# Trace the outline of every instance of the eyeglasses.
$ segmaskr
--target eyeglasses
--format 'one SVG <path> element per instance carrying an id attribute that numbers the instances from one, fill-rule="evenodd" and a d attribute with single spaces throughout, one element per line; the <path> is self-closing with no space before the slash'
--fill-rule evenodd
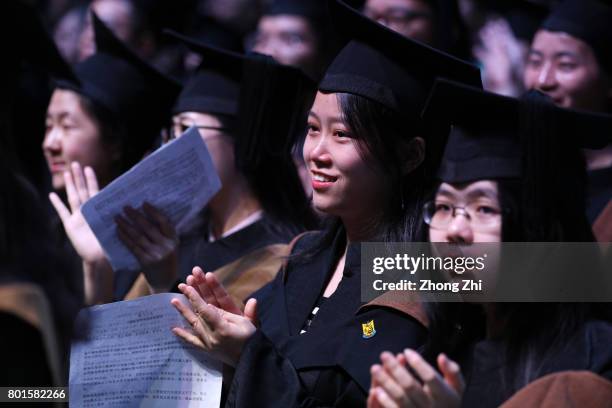
<path id="1" fill-rule="evenodd" d="M 462 207 L 443 201 L 428 201 L 423 208 L 423 218 L 426 224 L 435 229 L 446 229 L 455 217 L 460 214 L 466 217 L 471 224 L 472 228 L 482 231 L 498 226 L 501 222 L 502 214 L 507 212 L 507 210 L 478 202 L 471 202 Z"/>
<path id="2" fill-rule="evenodd" d="M 178 123 L 174 123 L 169 130 L 168 135 L 166 142 L 168 142 L 177 138 L 190 128 L 195 127 L 198 131 L 203 130 L 213 130 L 218 132 L 223 133 L 231 132 L 232 129 L 225 127 L 207 126 L 192 124 Z"/>
<path id="3" fill-rule="evenodd" d="M 415 21 L 419 19 L 432 19 L 432 14 L 428 12 L 398 9 L 392 9 L 382 13 L 378 13 L 374 10 L 369 8 L 365 8 L 364 13 L 367 17 L 385 26 L 397 31 L 405 31 Z"/>

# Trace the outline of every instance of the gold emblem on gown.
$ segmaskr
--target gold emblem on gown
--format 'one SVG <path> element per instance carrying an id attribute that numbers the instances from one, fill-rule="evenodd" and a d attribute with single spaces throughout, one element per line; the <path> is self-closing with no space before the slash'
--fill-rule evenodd
<path id="1" fill-rule="evenodd" d="M 376 333 L 374 321 L 375 320 L 371 320 L 365 323 L 362 323 L 362 333 L 363 331 L 362 337 L 365 339 L 373 337 Z"/>

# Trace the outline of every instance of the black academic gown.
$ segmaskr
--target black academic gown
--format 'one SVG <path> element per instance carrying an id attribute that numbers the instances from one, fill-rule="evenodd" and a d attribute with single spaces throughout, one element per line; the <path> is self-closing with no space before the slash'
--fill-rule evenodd
<path id="1" fill-rule="evenodd" d="M 344 248 L 344 230 L 339 230 L 331 248 L 325 249 L 306 262 L 290 261 L 284 271 L 278 274 L 275 280 L 253 295 L 258 299 L 258 314 L 261 325 L 243 349 L 228 396 L 226 407 L 285 407 L 364 406 L 370 384 L 370 366 L 379 362 L 380 353 L 386 350 L 397 353 L 407 347 L 419 348 L 425 340 L 426 329 L 412 317 L 390 308 L 374 306 L 362 308 L 360 293 L 360 244 L 351 244 L 348 250 L 342 279 L 335 293 L 323 303 L 306 333 L 299 334 L 314 306 L 318 304 L 323 291 Z M 301 238 L 293 248 L 292 255 L 312 248 L 321 237 L 319 233 L 311 233 Z M 369 337 L 364 335 L 362 324 L 372 322 L 376 333 Z"/>
<path id="2" fill-rule="evenodd" d="M 226 237 L 210 242 L 208 238 L 209 229 L 205 222 L 200 228 L 181 238 L 181 245 L 179 249 L 179 282 L 184 282 L 186 278 L 191 272 L 194 266 L 200 266 L 206 271 L 214 271 L 256 250 L 272 244 L 287 243 L 293 238 L 293 234 L 282 232 L 274 228 L 273 223 L 264 215 L 261 219 Z"/>
<path id="3" fill-rule="evenodd" d="M 608 203 L 612 198 L 612 166 L 603 169 L 593 170 L 588 172 L 587 215 L 590 222 L 593 223 Z"/>
<path id="4" fill-rule="evenodd" d="M 179 264 L 178 278 L 173 290 L 178 293 L 177 285 L 185 281 L 186 277 L 191 273 L 194 266 L 200 266 L 205 271 L 213 271 L 238 259 L 256 250 L 272 244 L 287 243 L 293 238 L 293 234 L 276 229 L 273 223 L 264 215 L 261 219 L 230 235 L 212 242 L 208 240 L 209 229 L 204 217 L 199 217 L 199 224 L 193 226 L 188 232 L 181 234 L 178 252 Z M 123 299 L 134 283 L 140 271 L 120 271 L 116 273 L 114 295 L 116 299 Z"/>
<path id="5" fill-rule="evenodd" d="M 557 372 L 571 370 L 586 370 L 591 371 L 612 381 L 612 324 L 601 321 L 589 321 L 574 336 L 569 339 L 564 349 L 543 363 L 537 375 L 538 378 Z M 469 355 L 468 360 L 462 363 L 466 381 L 466 388 L 462 402 L 462 407 L 497 407 L 512 396 L 504 392 L 501 368 L 505 365 L 500 341 L 484 340 L 476 344 Z"/>

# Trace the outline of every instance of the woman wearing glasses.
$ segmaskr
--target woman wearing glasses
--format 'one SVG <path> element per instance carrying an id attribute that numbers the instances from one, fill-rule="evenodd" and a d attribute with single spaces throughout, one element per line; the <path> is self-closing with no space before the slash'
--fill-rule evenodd
<path id="1" fill-rule="evenodd" d="M 451 82 L 439 81 L 434 89 L 426 113 L 453 124 L 439 174 L 441 181 L 433 200 L 425 205 L 424 220 L 429 224 L 429 241 L 459 245 L 468 252 L 481 243 L 519 242 L 592 242 L 593 236 L 584 212 L 584 164 L 578 147 L 569 136 L 582 131 L 584 145 L 600 148 L 606 144 L 604 138 L 592 137 L 602 131 L 611 129 L 612 117 L 564 111 L 554 107 L 542 94 L 531 94 L 522 102 Z M 492 303 L 491 292 L 486 295 L 489 302 L 427 304 L 430 321 L 430 337 L 421 356 L 410 348 L 397 355 L 388 352 L 381 354 L 381 363 L 371 367 L 372 381 L 368 402 L 368 407 L 496 407 L 509 400 L 504 407 L 535 406 L 608 406 L 612 392 L 612 368 L 612 328 L 607 311 L 589 303 Z M 595 293 L 600 272 L 596 268 L 593 273 L 579 269 L 588 292 Z M 515 298 L 537 282 L 533 276 L 526 276 Z M 562 262 L 586 265 L 586 259 L 575 259 L 575 254 L 566 254 Z M 559 268 L 547 282 L 554 285 L 564 279 Z M 499 269 L 497 292 L 508 277 Z M 566 384 L 562 395 L 557 392 L 560 383 Z M 519 128 L 519 112 L 526 122 Z M 568 392 L 568 384 L 578 384 Z"/>

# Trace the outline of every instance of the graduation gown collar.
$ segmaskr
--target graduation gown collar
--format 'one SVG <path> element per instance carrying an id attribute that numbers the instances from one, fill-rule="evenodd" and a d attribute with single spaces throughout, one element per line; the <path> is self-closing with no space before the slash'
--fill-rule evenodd
<path id="1" fill-rule="evenodd" d="M 333 242 L 331 246 L 322 250 L 320 254 L 314 258 L 303 263 L 296 264 L 294 268 L 287 269 L 284 278 L 286 284 L 285 287 L 287 318 L 288 319 L 289 335 L 298 335 L 312 310 L 322 295 L 327 281 L 330 277 L 339 258 L 341 257 L 345 247 L 346 238 L 343 228 L 338 228 L 335 234 Z M 290 280 L 286 273 L 292 273 Z"/>
<path id="2" fill-rule="evenodd" d="M 353 243 L 348 246 L 343 278 L 332 296 L 323 303 L 307 332 L 300 334 L 306 320 L 322 294 L 327 282 L 346 246 L 344 228 L 338 228 L 331 245 L 304 262 L 290 261 L 282 278 L 275 281 L 276 285 L 262 292 L 261 307 L 261 330 L 274 343 L 281 354 L 291 360 L 293 366 L 299 370 L 309 370 L 315 367 L 325 368 L 342 367 L 366 393 L 369 382 L 369 366 L 377 362 L 381 351 L 388 350 L 398 352 L 405 347 L 419 348 L 424 340 L 425 328 L 414 318 L 386 307 L 374 306 L 362 310 L 360 269 L 361 255 L 361 243 Z M 295 245 L 294 254 L 312 249 L 321 240 L 321 234 L 310 234 Z M 373 324 L 378 332 L 370 337 L 364 335 L 364 325 Z"/>

